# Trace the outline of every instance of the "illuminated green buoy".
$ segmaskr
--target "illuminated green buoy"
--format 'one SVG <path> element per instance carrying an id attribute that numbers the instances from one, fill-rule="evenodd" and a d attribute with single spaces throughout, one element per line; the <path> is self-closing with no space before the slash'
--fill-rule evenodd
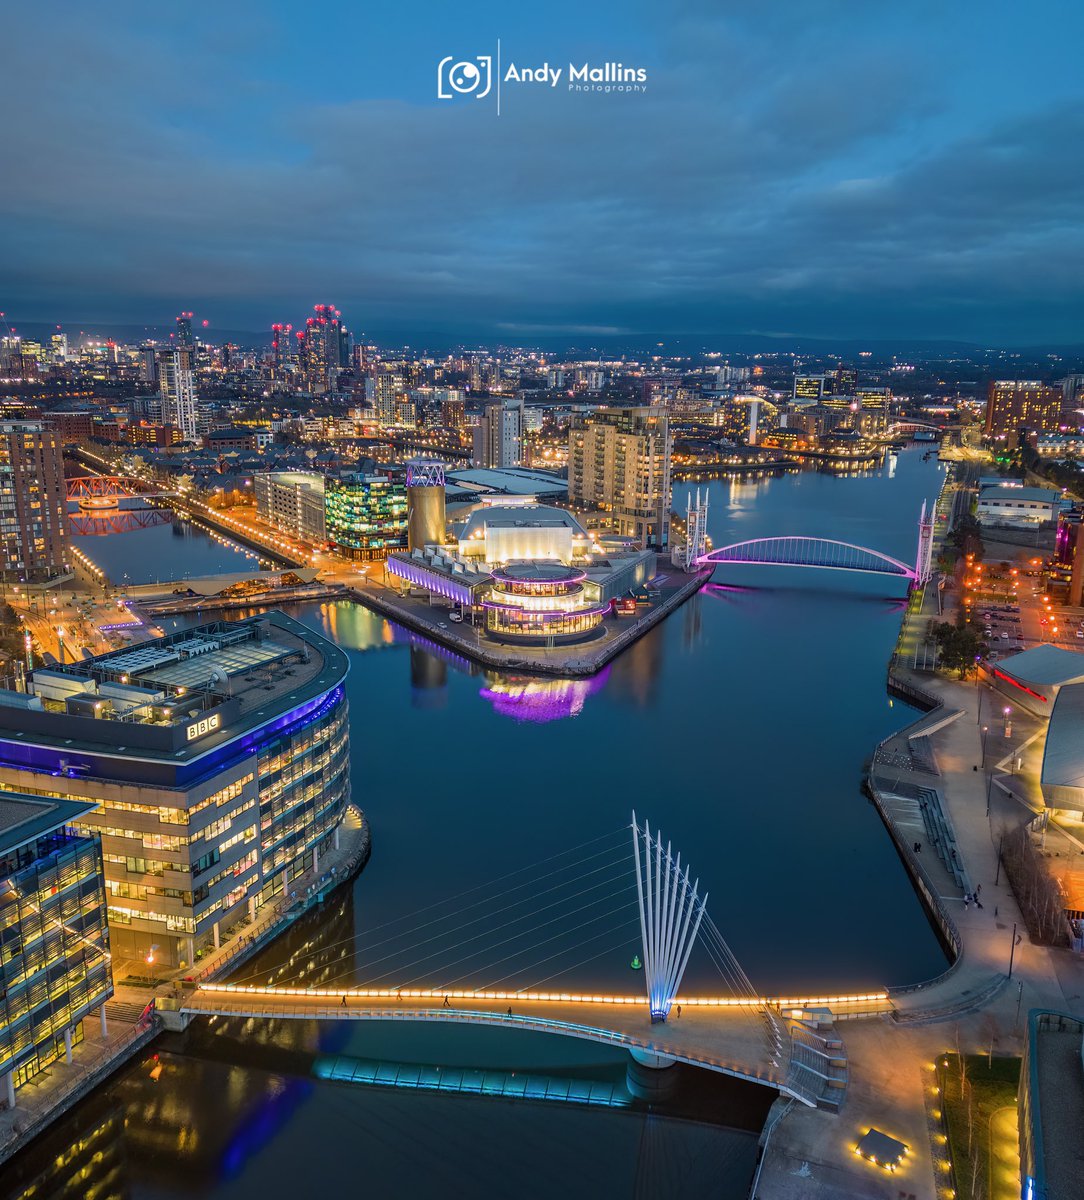
<path id="1" fill-rule="evenodd" d="M 642 964 L 640 959 L 638 955 L 635 955 L 630 964 L 631 969 L 636 970 L 642 970 Z"/>

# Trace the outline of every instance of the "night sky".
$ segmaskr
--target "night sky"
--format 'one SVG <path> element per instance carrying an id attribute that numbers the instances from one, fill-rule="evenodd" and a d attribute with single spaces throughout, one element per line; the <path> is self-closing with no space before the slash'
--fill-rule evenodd
<path id="1" fill-rule="evenodd" d="M 167 323 L 183 307 L 223 329 L 264 329 L 273 320 L 299 320 L 316 302 L 335 302 L 353 329 L 378 334 L 430 331 L 480 339 L 683 333 L 965 339 L 985 344 L 1084 343 L 1084 15 L 1076 4 L 905 0 L 607 0 L 364 2 L 33 3 L 8 0 L 1 21 L 0 307 L 17 321 Z M 437 62 L 495 53 L 499 36 L 503 65 L 561 67 L 560 86 L 504 85 L 499 117 L 494 98 L 437 100 Z M 646 68 L 643 94 L 575 94 L 566 89 L 569 62 Z"/>

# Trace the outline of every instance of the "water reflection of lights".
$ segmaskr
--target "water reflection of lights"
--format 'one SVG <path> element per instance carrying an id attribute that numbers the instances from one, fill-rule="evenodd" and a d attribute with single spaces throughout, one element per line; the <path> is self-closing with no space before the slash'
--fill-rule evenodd
<path id="1" fill-rule="evenodd" d="M 543 723 L 578 716 L 582 711 L 587 698 L 602 689 L 608 680 L 610 670 L 609 666 L 588 679 L 541 679 L 517 676 L 495 676 L 480 690 L 480 695 L 490 701 L 498 714 L 520 722 Z"/>

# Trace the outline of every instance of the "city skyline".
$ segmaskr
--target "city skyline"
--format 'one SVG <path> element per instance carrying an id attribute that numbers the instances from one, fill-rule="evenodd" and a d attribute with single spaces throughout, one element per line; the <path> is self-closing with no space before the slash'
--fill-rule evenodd
<path id="1" fill-rule="evenodd" d="M 1082 19 L 1044 4 L 1025 22 L 1006 4 L 946 12 L 920 1 L 889 14 L 841 0 L 819 6 L 814 18 L 789 0 L 756 15 L 690 1 L 676 6 L 552 5 L 543 13 L 512 13 L 487 2 L 463 10 L 380 16 L 379 35 L 366 12 L 339 12 L 334 29 L 298 21 L 284 4 L 150 14 L 121 3 L 49 24 L 23 4 L 10 16 L 12 42 L 49 48 L 11 64 L 0 87 L 9 112 L 9 160 L 25 164 L 0 200 L 4 244 L 0 305 L 13 323 L 164 323 L 181 308 L 204 313 L 212 330 L 261 330 L 305 307 L 299 298 L 332 295 L 360 332 L 513 341 L 697 335 L 940 339 L 999 344 L 1077 343 L 1083 242 L 1076 217 L 1079 166 L 1058 157 L 1084 119 L 1071 51 Z M 435 70 L 444 57 L 489 54 L 500 36 L 506 69 L 622 61 L 648 72 L 643 95 L 579 94 L 547 85 L 506 87 L 501 116 L 470 98 L 439 101 Z"/>

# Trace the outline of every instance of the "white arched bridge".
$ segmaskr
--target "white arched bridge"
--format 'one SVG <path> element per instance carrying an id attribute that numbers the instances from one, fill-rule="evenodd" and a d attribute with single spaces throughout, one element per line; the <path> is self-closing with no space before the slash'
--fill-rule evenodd
<path id="1" fill-rule="evenodd" d="M 780 536 L 755 539 L 732 544 L 707 553 L 698 560 L 702 564 L 718 564 L 769 565 L 831 569 L 893 576 L 913 580 L 917 577 L 915 568 L 878 551 L 832 539 L 798 536 Z"/>
<path id="2" fill-rule="evenodd" d="M 838 540 L 813 536 L 785 535 L 745 540 L 695 555 L 694 562 L 699 566 L 728 564 L 739 565 L 765 565 L 859 572 L 905 579 L 911 584 L 920 586 L 928 582 L 932 572 L 933 519 L 924 501 L 918 523 L 918 542 L 915 563 L 911 566 L 881 551 Z"/>
<path id="3" fill-rule="evenodd" d="M 550 859 L 537 880 L 516 884 L 492 898 L 476 887 L 463 895 L 476 897 L 449 916 L 450 902 L 431 906 L 406 952 L 409 961 L 379 975 L 379 965 L 391 959 L 387 939 L 365 939 L 372 966 L 351 966 L 342 982 L 322 980 L 318 987 L 271 985 L 255 979 L 224 983 L 190 983 L 175 996 L 158 1003 L 167 1025 L 181 1027 L 196 1016 L 213 1019 L 432 1022 L 482 1025 L 560 1035 L 627 1049 L 643 1089 L 652 1094 L 669 1068 L 680 1062 L 773 1088 L 805 1104 L 838 1110 L 846 1090 L 846 1052 L 832 1025 L 832 1013 L 853 1015 L 890 1009 L 886 992 L 831 996 L 766 997 L 757 993 L 706 912 L 706 896 L 668 843 L 632 815 L 635 903 L 629 895 L 629 859 L 625 837 L 577 858 L 575 879 L 554 884 Z M 595 903 L 609 915 L 620 910 L 638 926 L 640 951 L 634 965 L 642 970 L 645 993 L 617 994 L 577 989 L 503 986 L 460 978 L 438 985 L 412 983 L 404 976 L 433 950 L 445 956 L 439 967 L 424 965 L 423 971 L 452 972 L 460 948 L 482 937 L 501 963 L 521 953 L 527 941 L 550 961 L 555 940 L 563 941 L 601 919 L 590 915 Z M 725 984 L 718 994 L 682 993 L 681 984 L 694 944 L 716 966 Z M 528 927 L 518 926 L 517 904 L 529 911 Z M 494 934 L 510 927 L 516 932 L 495 939 Z M 584 944 L 606 934 L 587 934 Z M 580 902 L 598 889 L 603 895 Z M 468 932 L 480 923 L 485 932 Z M 450 932 L 441 922 L 454 920 Z"/>

